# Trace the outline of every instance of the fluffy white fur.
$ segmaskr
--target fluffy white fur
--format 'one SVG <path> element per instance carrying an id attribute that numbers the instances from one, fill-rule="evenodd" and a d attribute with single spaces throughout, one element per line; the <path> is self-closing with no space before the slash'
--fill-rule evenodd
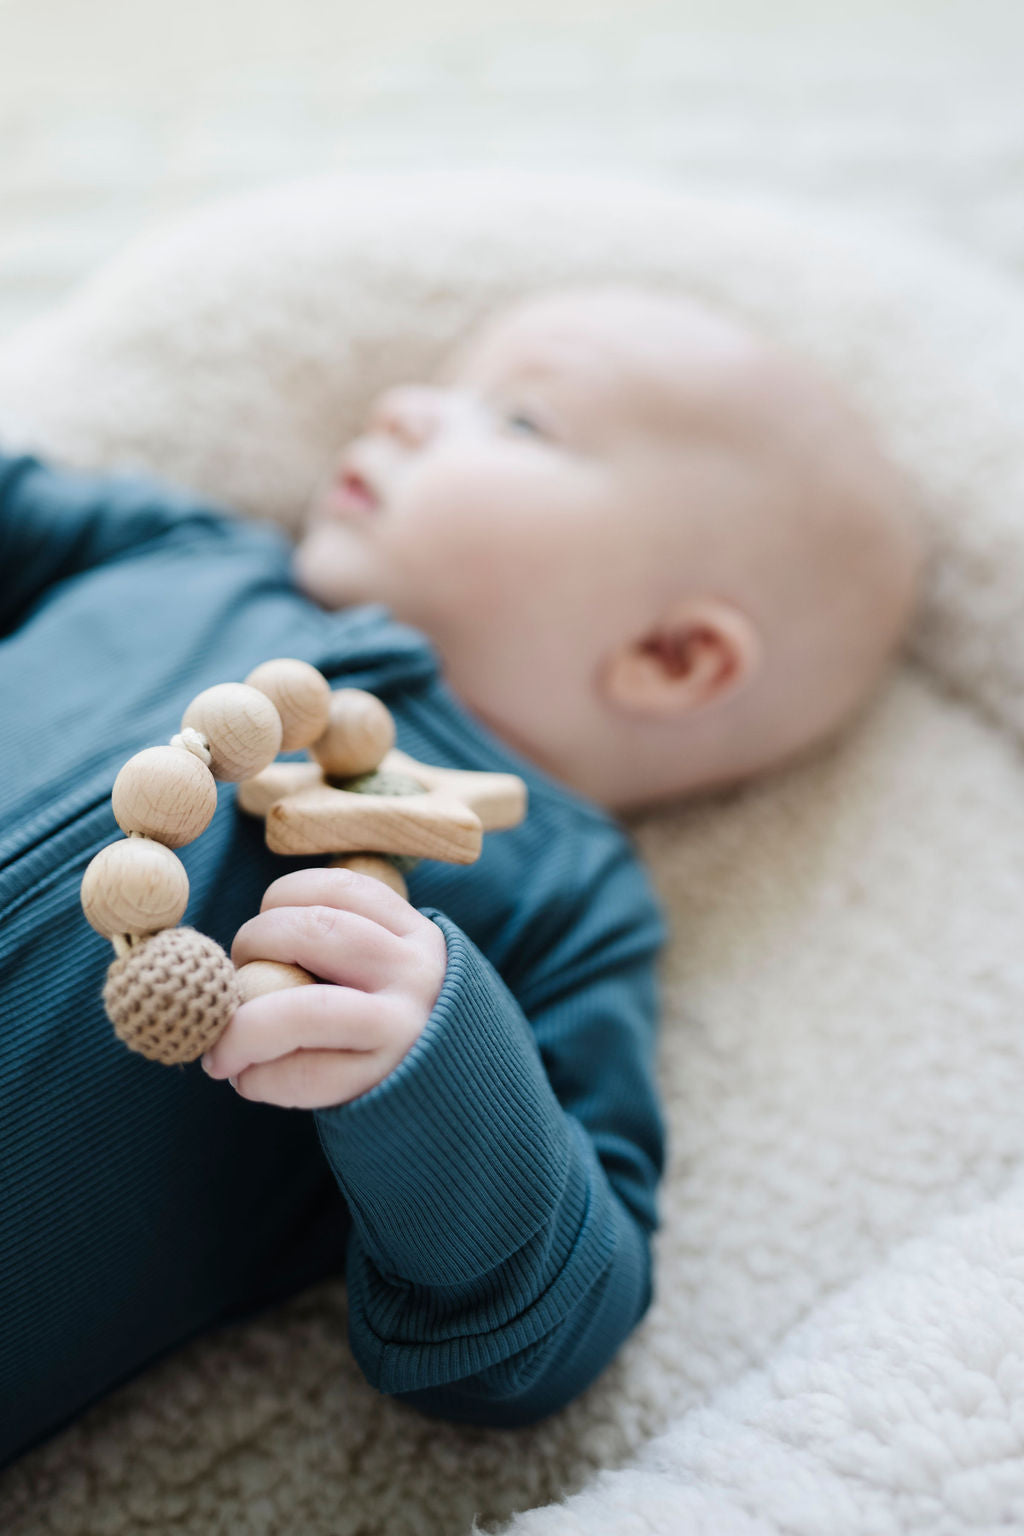
<path id="1" fill-rule="evenodd" d="M 0 1525 L 42 1520 L 70 1536 L 146 1523 L 149 1530 L 435 1534 L 500 1528 L 512 1536 L 744 1536 L 991 1532 L 1024 1526 L 1024 946 L 1024 646 L 1024 297 L 980 266 L 870 230 L 823 226 L 819 213 L 598 180 L 456 174 L 318 179 L 219 207 L 141 242 L 48 319 L 21 332 L 0 356 L 0 434 L 84 465 L 140 464 L 260 516 L 295 523 L 310 486 L 373 392 L 421 373 L 482 314 L 510 296 L 568 278 L 629 276 L 717 300 L 830 368 L 861 404 L 918 488 L 931 550 L 925 595 L 906 659 L 838 744 L 772 780 L 635 820 L 635 835 L 673 914 L 662 1059 L 672 1141 L 654 1310 L 618 1361 L 586 1397 L 554 1421 L 513 1437 L 432 1424 L 374 1395 L 347 1357 L 342 1285 L 324 1285 L 253 1324 L 200 1341 L 131 1384 L 9 1473 L 0 1496 Z"/>

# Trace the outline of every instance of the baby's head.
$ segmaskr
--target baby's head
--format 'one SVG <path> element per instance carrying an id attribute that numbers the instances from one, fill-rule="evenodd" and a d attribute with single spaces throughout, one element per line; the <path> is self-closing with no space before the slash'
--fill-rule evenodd
<path id="1" fill-rule="evenodd" d="M 819 373 L 696 302 L 625 287 L 600 286 L 550 292 L 502 311 L 446 362 L 435 382 L 386 391 L 313 504 L 294 562 L 297 582 L 327 608 L 378 600 L 435 642 L 449 684 L 466 706 L 515 748 L 565 783 L 618 811 L 738 781 L 784 762 L 832 734 L 868 694 L 907 625 L 919 556 L 905 487 L 857 416 Z"/>

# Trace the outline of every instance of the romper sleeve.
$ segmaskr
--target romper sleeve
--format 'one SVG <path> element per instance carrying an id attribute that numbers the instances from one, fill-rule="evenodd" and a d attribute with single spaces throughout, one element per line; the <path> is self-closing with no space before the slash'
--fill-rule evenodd
<path id="1" fill-rule="evenodd" d="M 457 924 L 435 909 L 421 909 L 442 928 L 449 952 L 445 981 L 425 1031 L 395 1072 L 359 1099 L 315 1113 L 320 1139 L 353 1218 L 347 1258 L 351 1345 L 370 1383 L 431 1415 L 497 1427 L 528 1425 L 568 1404 L 605 1368 L 648 1307 L 652 1293 L 650 1237 L 656 1226 L 655 1188 L 663 1166 L 663 1127 L 654 1084 L 654 1038 L 658 1007 L 655 955 L 665 936 L 664 920 L 641 867 L 623 838 L 558 925 L 559 937 L 535 960 L 517 998 Z"/>
<path id="2" fill-rule="evenodd" d="M 95 475 L 58 468 L 29 455 L 10 456 L 0 452 L 0 634 L 10 633 L 52 585 L 107 562 L 185 522 L 224 523 L 226 513 L 198 504 L 186 494 L 141 475 Z"/>

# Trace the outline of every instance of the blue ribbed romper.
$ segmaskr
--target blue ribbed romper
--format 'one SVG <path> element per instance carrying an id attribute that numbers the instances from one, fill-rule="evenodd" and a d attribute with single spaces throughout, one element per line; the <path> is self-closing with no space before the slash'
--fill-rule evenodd
<path id="1" fill-rule="evenodd" d="M 347 1276 L 352 1352 L 372 1385 L 434 1416 L 488 1425 L 523 1426 L 557 1410 L 584 1389 L 611 1359 L 649 1304 L 656 1189 L 665 1150 L 654 1073 L 658 954 L 665 937 L 664 915 L 626 833 L 614 818 L 532 766 L 466 710 L 447 687 L 431 643 L 376 604 L 327 613 L 294 586 L 287 537 L 140 476 L 70 474 L 29 457 L 0 457 L 0 1463 L 17 1456 L 174 1347 L 335 1273 Z M 466 869 L 423 860 L 409 877 L 410 901 L 441 927 L 449 951 L 446 980 L 423 1035 L 379 1086 L 348 1104 L 309 1112 L 247 1102 L 193 1064 L 168 1069 L 130 1052 L 115 1038 L 100 999 L 112 947 L 84 922 L 78 892 L 87 862 L 119 833 L 109 803 L 114 776 L 135 751 L 170 740 L 191 697 L 276 655 L 304 658 L 332 682 L 375 691 L 396 717 L 398 747 L 427 763 L 519 773 L 529 786 L 529 815 L 520 827 L 486 836 L 481 859 Z M 237 812 L 232 785 L 222 784 L 212 825 L 180 853 L 192 887 L 184 922 L 229 945 L 273 878 L 312 861 L 276 857 L 265 848 L 262 824 Z"/>

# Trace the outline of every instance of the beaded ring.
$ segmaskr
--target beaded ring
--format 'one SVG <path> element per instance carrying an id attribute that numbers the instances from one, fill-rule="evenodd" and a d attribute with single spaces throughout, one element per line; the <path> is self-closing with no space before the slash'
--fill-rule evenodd
<path id="1" fill-rule="evenodd" d="M 295 658 L 280 658 L 260 664 L 243 682 L 209 687 L 190 703 L 170 744 L 138 751 L 121 769 L 113 786 L 112 809 L 124 836 L 95 855 L 82 877 L 81 900 L 88 923 L 115 946 L 102 998 L 117 1035 L 130 1048 L 164 1065 L 193 1061 L 212 1047 L 241 1003 L 268 991 L 313 983 L 318 979 L 298 966 L 257 959 L 237 969 L 218 943 L 194 929 L 178 927 L 189 898 L 189 877 L 173 850 L 199 838 L 216 812 L 218 780 L 239 782 L 238 805 L 244 812 L 265 819 L 268 848 L 286 855 L 332 855 L 329 867 L 348 867 L 382 880 L 406 897 L 404 874 L 422 857 L 467 864 L 479 857 L 483 832 L 517 825 L 526 813 L 526 786 L 516 775 L 451 770 L 420 763 L 394 748 L 395 726 L 389 711 L 374 695 L 351 687 L 334 690 L 316 668 Z M 307 748 L 312 760 L 276 763 L 277 754 Z"/>

